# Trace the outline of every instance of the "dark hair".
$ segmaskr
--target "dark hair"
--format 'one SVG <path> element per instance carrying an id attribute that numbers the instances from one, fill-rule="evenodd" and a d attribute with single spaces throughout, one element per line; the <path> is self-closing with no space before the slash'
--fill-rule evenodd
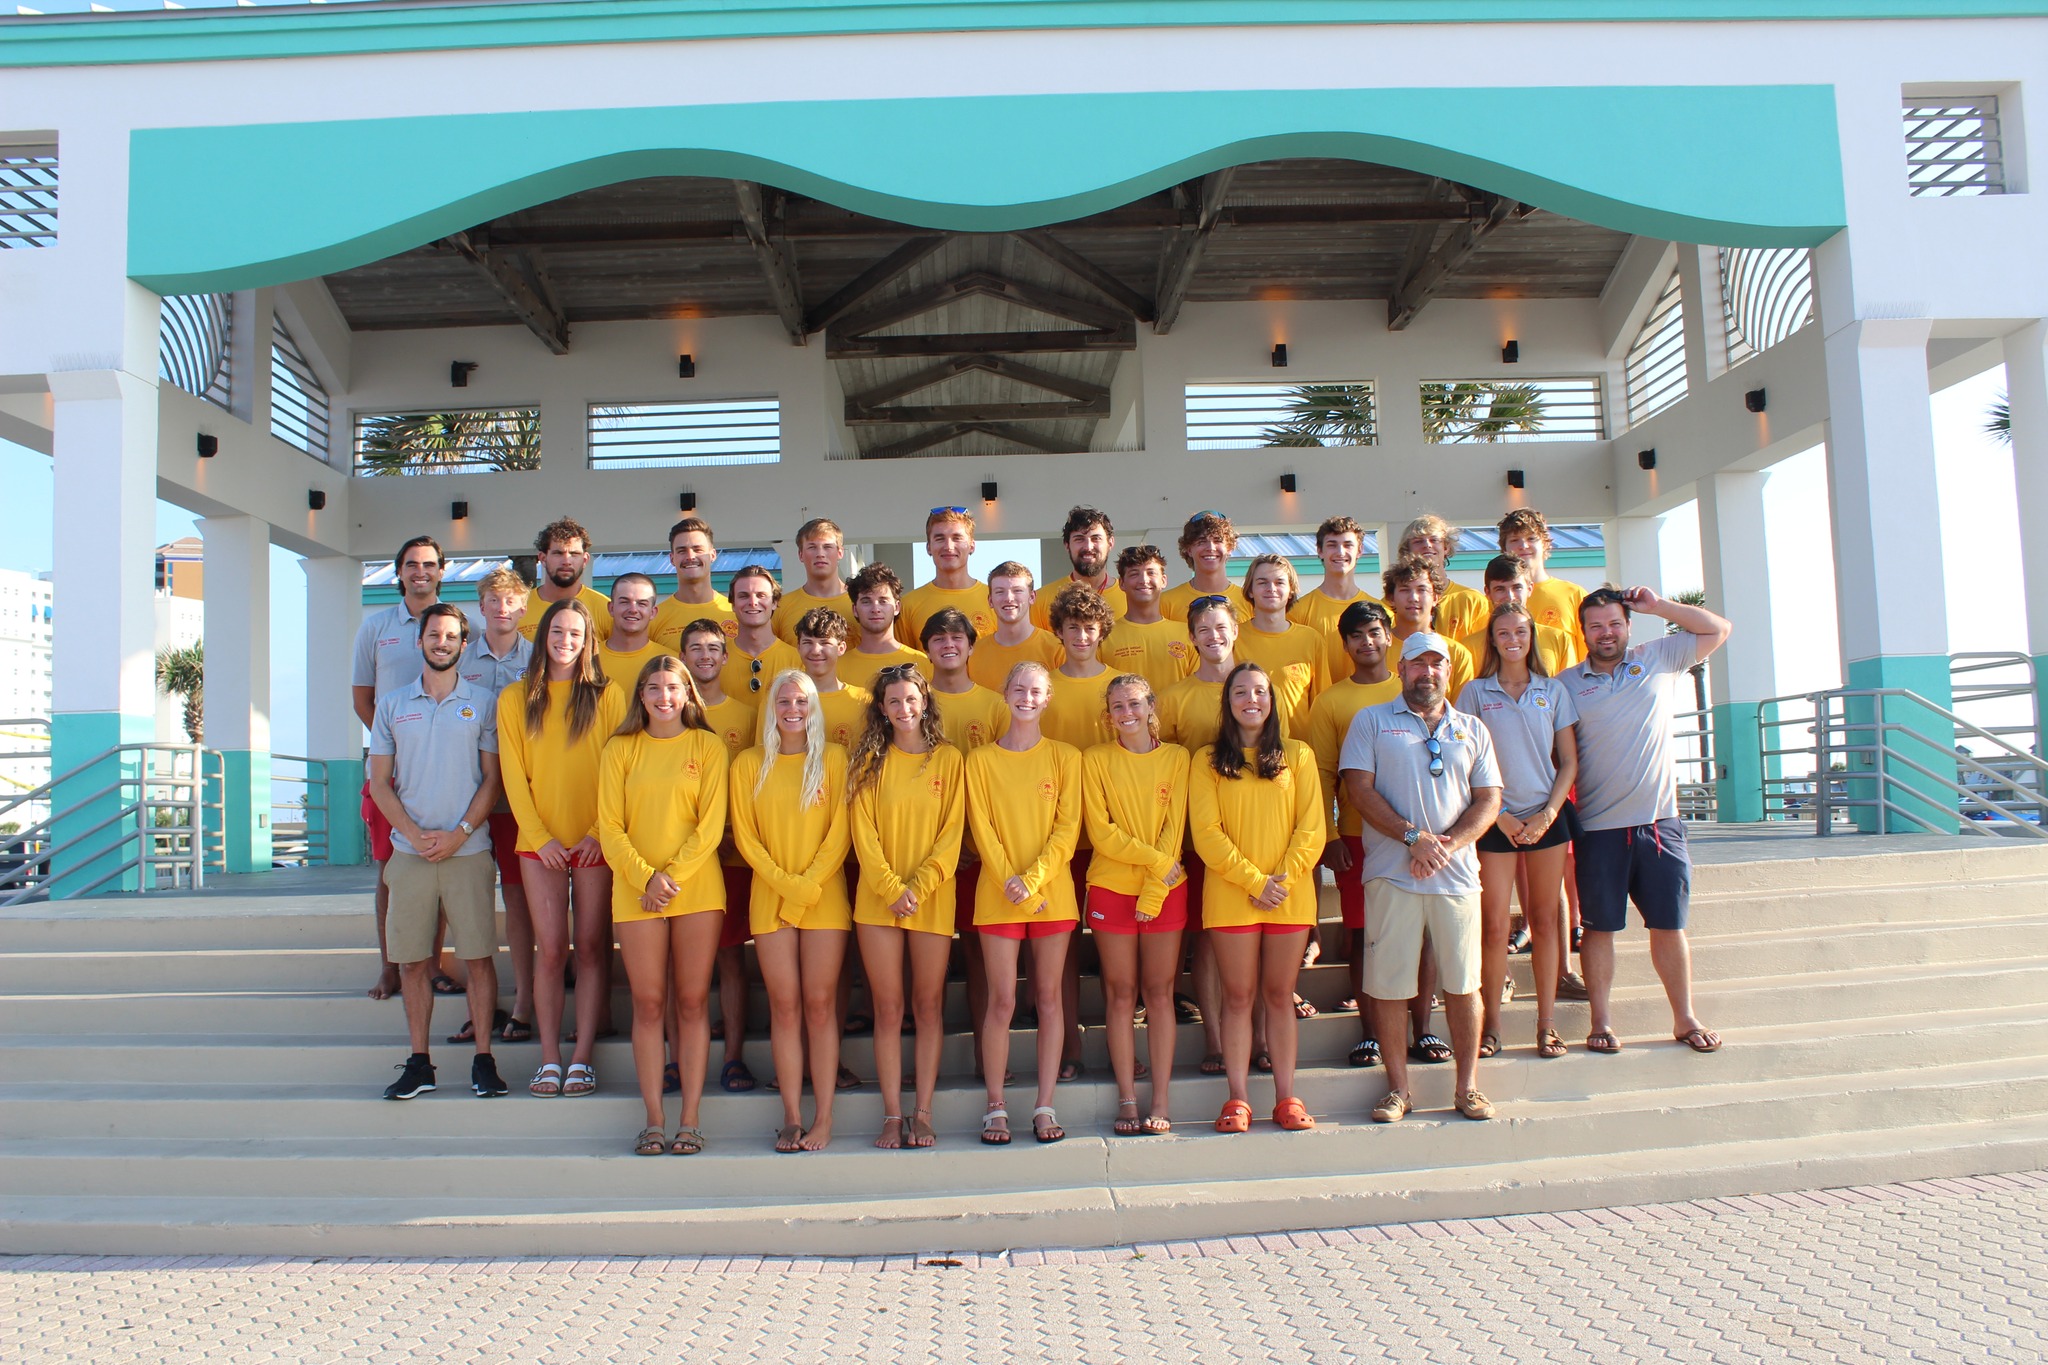
<path id="1" fill-rule="evenodd" d="M 728 592 L 732 591 L 740 580 L 749 577 L 759 577 L 769 584 L 771 591 L 771 601 L 778 604 L 782 595 L 781 585 L 773 572 L 764 566 L 757 563 L 747 563 L 734 572 L 728 583 Z"/>
<path id="2" fill-rule="evenodd" d="M 590 611 L 579 598 L 570 597 L 549 605 L 535 629 L 534 642 L 523 682 L 527 693 L 524 706 L 528 735 L 537 737 L 542 731 L 550 703 L 546 642 L 554 620 L 566 612 L 582 617 L 585 627 L 585 636 L 566 705 L 566 725 L 571 743 L 579 740 L 594 722 L 608 680 L 600 661 L 597 625 Z"/>
<path id="3" fill-rule="evenodd" d="M 452 604 L 438 602 L 423 609 L 418 618 L 418 638 L 423 639 L 429 624 L 432 620 L 451 616 L 456 618 L 461 628 L 461 638 L 466 645 L 470 635 L 470 624 L 467 615 L 458 607 Z"/>
<path id="4" fill-rule="evenodd" d="M 1149 543 L 1144 543 L 1126 547 L 1118 554 L 1116 568 L 1119 577 L 1146 563 L 1158 563 L 1164 570 L 1165 562 L 1163 554 L 1158 547 Z"/>
<path id="5" fill-rule="evenodd" d="M 1182 559 L 1192 567 L 1191 549 L 1196 542 L 1212 535 L 1222 536 L 1227 549 L 1235 549 L 1238 537 L 1230 519 L 1222 513 L 1214 511 L 1199 512 L 1187 521 L 1178 539 L 1177 546 Z"/>
<path id="6" fill-rule="evenodd" d="M 946 607 L 934 613 L 926 620 L 920 631 L 920 644 L 928 655 L 930 650 L 930 642 L 937 634 L 958 634 L 966 636 L 971 649 L 978 641 L 978 633 L 969 618 L 956 608 Z"/>
<path id="7" fill-rule="evenodd" d="M 711 527 L 706 521 L 694 516 L 689 516 L 678 521 L 669 529 L 668 542 L 672 549 L 676 536 L 688 532 L 701 532 L 715 545 L 715 536 Z"/>
<path id="8" fill-rule="evenodd" d="M 898 574 L 886 563 L 874 562 L 864 567 L 849 580 L 846 590 L 850 601 L 857 602 L 864 593 L 870 592 L 879 587 L 887 587 L 900 602 L 904 594 L 903 584 Z"/>
<path id="9" fill-rule="evenodd" d="M 1070 622 L 1096 624 L 1105 638 L 1115 624 L 1115 616 L 1105 599 L 1092 588 L 1083 583 L 1073 583 L 1060 590 L 1053 600 L 1049 612 L 1049 620 L 1056 635 Z"/>
<path id="10" fill-rule="evenodd" d="M 636 581 L 646 584 L 650 591 L 658 598 L 659 590 L 653 578 L 647 574 L 636 571 L 631 571 L 618 575 L 611 583 L 611 594 L 615 597 L 621 584 Z"/>
<path id="11" fill-rule="evenodd" d="M 1528 574 L 1527 561 L 1513 554 L 1501 553 L 1491 558 L 1484 569 L 1483 582 L 1490 584 L 1496 582 L 1511 582 L 1517 579 L 1527 580 Z"/>
<path id="12" fill-rule="evenodd" d="M 1530 645 L 1526 665 L 1532 676 L 1550 676 L 1542 655 L 1537 635 L 1538 624 L 1526 607 L 1510 603 L 1502 603 L 1493 607 L 1482 635 L 1482 647 L 1474 675 L 1480 677 L 1496 677 L 1502 664 L 1494 637 L 1494 625 L 1505 617 L 1520 617 L 1529 623 Z"/>
<path id="13" fill-rule="evenodd" d="M 685 625 L 678 639 L 679 646 L 687 646 L 689 640 L 700 634 L 709 634 L 715 636 L 723 646 L 725 642 L 725 633 L 723 627 L 716 620 L 707 617 L 694 619 Z"/>
<path id="14" fill-rule="evenodd" d="M 1099 525 L 1107 535 L 1114 537 L 1114 528 L 1109 517 L 1098 509 L 1084 505 L 1078 505 L 1071 507 L 1060 535 L 1063 541 L 1074 534 Z"/>
<path id="15" fill-rule="evenodd" d="M 1435 562 L 1416 555 L 1405 554 L 1382 572 L 1383 597 L 1390 602 L 1396 587 L 1417 578 L 1425 579 L 1432 584 L 1434 603 L 1441 603 L 1448 589 L 1449 583 L 1448 575 L 1442 567 Z"/>
<path id="16" fill-rule="evenodd" d="M 1225 678 L 1221 695 L 1221 722 L 1216 743 L 1211 748 L 1211 766 L 1221 778 L 1236 780 L 1242 776 L 1246 764 L 1237 740 L 1239 724 L 1231 709 L 1230 694 L 1235 681 L 1242 673 L 1253 672 L 1268 678 L 1270 691 L 1270 677 L 1260 665 L 1248 661 L 1237 664 Z M 1258 735 L 1254 758 L 1254 768 L 1258 776 L 1269 780 L 1276 777 L 1286 765 L 1278 703 L 1275 698 Z"/>
<path id="17" fill-rule="evenodd" d="M 1546 551 L 1554 549 L 1554 540 L 1544 515 L 1535 509 L 1523 508 L 1508 513 L 1497 526 L 1497 536 L 1500 547 L 1504 550 L 1506 540 L 1512 535 L 1527 531 L 1539 536 Z"/>
<path id="18" fill-rule="evenodd" d="M 1622 590 L 1611 586 L 1603 586 L 1586 594 L 1579 604 L 1578 614 L 1582 630 L 1588 610 L 1597 607 L 1611 605 L 1620 607 L 1625 622 L 1632 620 L 1632 612 Z"/>
<path id="19" fill-rule="evenodd" d="M 1377 601 L 1361 600 L 1349 604 L 1339 617 L 1338 630 L 1340 639 L 1363 633 L 1371 622 L 1376 621 L 1391 635 L 1393 624 L 1387 609 Z"/>
<path id="20" fill-rule="evenodd" d="M 545 555 L 554 543 L 575 540 L 580 540 L 586 553 L 591 551 L 592 543 L 589 531 L 573 518 L 561 517 L 547 525 L 535 536 L 534 547 L 537 555 Z"/>
<path id="21" fill-rule="evenodd" d="M 794 635 L 799 638 L 807 637 L 845 642 L 849 639 L 850 626 L 846 619 L 832 608 L 814 608 L 804 613 L 795 624 Z"/>
<path id="22" fill-rule="evenodd" d="M 399 549 L 393 560 L 394 573 L 402 570 L 403 562 L 408 551 L 423 546 L 433 548 L 438 564 L 446 566 L 446 555 L 439 543 L 432 537 L 427 535 L 420 535 L 405 541 Z"/>

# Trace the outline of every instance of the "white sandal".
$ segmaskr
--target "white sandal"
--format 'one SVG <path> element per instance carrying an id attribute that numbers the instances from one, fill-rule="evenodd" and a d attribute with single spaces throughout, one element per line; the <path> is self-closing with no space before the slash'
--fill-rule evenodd
<path id="1" fill-rule="evenodd" d="M 1008 1113 L 1005 1107 L 998 1105 L 987 1110 L 984 1116 L 981 1140 L 985 1145 L 1008 1145 L 1012 1140 L 1012 1135 L 1007 1127 Z M 995 1126 L 997 1120 L 1002 1120 L 1003 1126 L 999 1128 Z"/>
<path id="2" fill-rule="evenodd" d="M 1032 1113 L 1033 1135 L 1040 1144 L 1048 1144 L 1060 1141 L 1067 1135 L 1059 1124 L 1053 1106 L 1038 1106 Z M 1038 1128 L 1038 1121 L 1042 1116 L 1050 1121 L 1045 1129 Z"/>
<path id="3" fill-rule="evenodd" d="M 585 1063 L 572 1063 L 569 1067 L 560 1093 L 566 1097 L 580 1097 L 592 1094 L 597 1090 L 597 1076 L 593 1066 Z"/>
<path id="4" fill-rule="evenodd" d="M 529 1083 L 529 1094 L 538 1097 L 559 1097 L 563 1092 L 563 1067 L 557 1063 L 546 1063 L 539 1067 Z"/>

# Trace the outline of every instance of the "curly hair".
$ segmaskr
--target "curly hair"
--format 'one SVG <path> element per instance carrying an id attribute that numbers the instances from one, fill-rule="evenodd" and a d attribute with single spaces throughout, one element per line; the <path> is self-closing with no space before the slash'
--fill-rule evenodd
<path id="1" fill-rule="evenodd" d="M 1238 742 L 1239 723 L 1232 710 L 1230 696 L 1235 682 L 1242 674 L 1255 673 L 1268 679 L 1270 690 L 1270 677 L 1259 664 L 1247 661 L 1237 664 L 1225 678 L 1220 700 L 1221 714 L 1217 740 L 1211 750 L 1211 767 L 1222 779 L 1235 780 L 1243 776 L 1246 764 Z M 1278 704 L 1271 705 L 1257 737 L 1253 766 L 1257 776 L 1270 780 L 1276 777 L 1285 766 L 1285 755 Z"/>
<path id="2" fill-rule="evenodd" d="M 848 581 L 846 590 L 849 600 L 857 603 L 863 595 L 880 587 L 888 588 L 900 604 L 904 593 L 904 586 L 898 574 L 885 563 L 875 562 L 864 567 Z"/>
<path id="3" fill-rule="evenodd" d="M 1397 587 L 1417 578 L 1427 579 L 1432 585 L 1435 601 L 1441 603 L 1449 587 L 1448 575 L 1440 563 L 1417 555 L 1404 554 L 1382 573 L 1383 598 L 1390 602 Z"/>
<path id="4" fill-rule="evenodd" d="M 543 527 L 534 539 L 534 550 L 537 555 L 545 555 L 555 543 L 573 540 L 580 541 L 586 553 L 592 549 L 592 542 L 589 532 L 580 522 L 568 517 L 561 517 Z"/>
<path id="5" fill-rule="evenodd" d="M 1532 508 L 1521 508 L 1508 513 L 1497 526 L 1498 547 L 1505 551 L 1508 540 L 1514 536 L 1527 533 L 1537 535 L 1546 553 L 1555 549 L 1554 540 L 1543 513 Z"/>
<path id="6" fill-rule="evenodd" d="M 885 711 L 888 690 L 896 686 L 911 686 L 924 699 L 918 734 L 925 746 L 925 763 L 938 746 L 949 742 L 943 733 L 937 701 L 923 672 L 913 664 L 905 663 L 888 666 L 875 675 L 861 733 L 850 748 L 848 781 L 850 799 L 878 783 L 894 738 L 894 728 Z"/>
<path id="7" fill-rule="evenodd" d="M 1236 549 L 1238 537 L 1230 518 L 1218 511 L 1201 511 L 1187 521 L 1177 541 L 1177 547 L 1183 561 L 1193 567 L 1192 547 L 1198 542 L 1211 536 L 1221 536 L 1227 553 Z"/>
<path id="8" fill-rule="evenodd" d="M 846 619 L 838 612 L 830 608 L 815 608 L 804 613 L 796 623 L 794 634 L 799 638 L 807 637 L 845 642 L 849 639 L 850 627 Z"/>
<path id="9" fill-rule="evenodd" d="M 1086 584 L 1074 583 L 1060 590 L 1054 598 L 1049 610 L 1049 618 L 1054 635 L 1061 633 L 1067 623 L 1092 623 L 1098 626 L 1105 637 L 1115 623 L 1114 613 L 1102 596 Z"/>

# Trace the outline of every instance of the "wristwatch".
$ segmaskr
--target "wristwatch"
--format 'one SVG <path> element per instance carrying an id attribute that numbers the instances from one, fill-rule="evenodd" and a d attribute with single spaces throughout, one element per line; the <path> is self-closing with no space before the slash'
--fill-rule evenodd
<path id="1" fill-rule="evenodd" d="M 458 822 L 458 827 L 466 836 L 475 834 L 475 826 L 465 819 Z"/>
<path id="2" fill-rule="evenodd" d="M 1403 845 L 1412 849 L 1419 841 L 1421 834 L 1419 828 L 1411 826 L 1406 831 L 1403 836 Z"/>

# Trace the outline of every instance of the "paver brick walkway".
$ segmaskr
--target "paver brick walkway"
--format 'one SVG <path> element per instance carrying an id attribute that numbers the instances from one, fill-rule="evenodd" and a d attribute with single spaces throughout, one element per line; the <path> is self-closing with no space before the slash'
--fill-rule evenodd
<path id="1" fill-rule="evenodd" d="M 525 1260 L 24 1257 L 0 1260 L 0 1361 L 236 1365 L 246 1362 L 357 1365 L 544 1360 L 562 1362 L 1051 1361 L 1313 1362 L 1487 1360 L 1582 1362 L 2041 1362 L 2048 1350 L 2048 1172 L 1692 1203 L 1091 1250 L 824 1259 L 728 1258 Z"/>

